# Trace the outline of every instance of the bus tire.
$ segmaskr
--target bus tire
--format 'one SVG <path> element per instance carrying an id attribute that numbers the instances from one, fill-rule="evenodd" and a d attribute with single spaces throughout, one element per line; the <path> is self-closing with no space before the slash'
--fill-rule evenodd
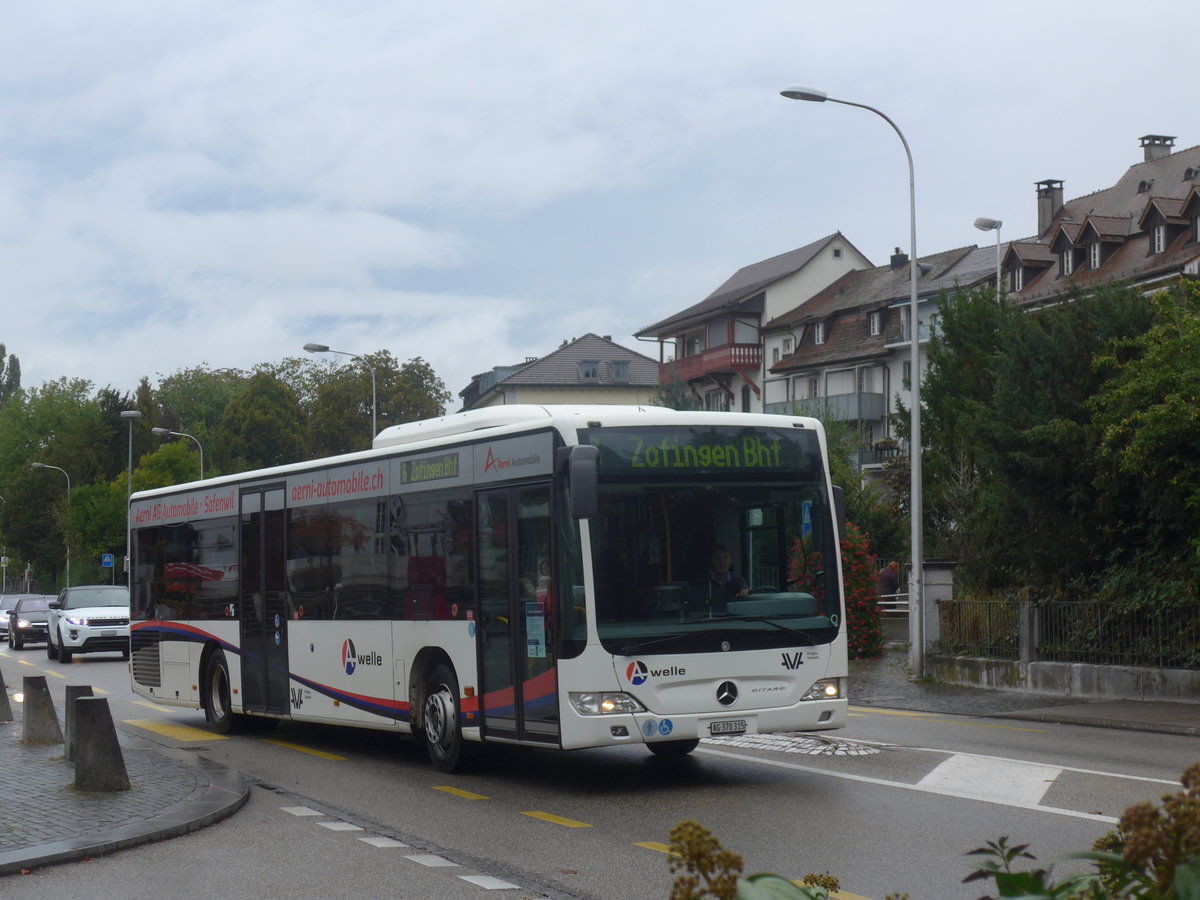
<path id="1" fill-rule="evenodd" d="M 646 745 L 652 754 L 659 758 L 668 759 L 677 759 L 685 757 L 695 750 L 699 743 L 699 739 L 682 739 L 678 740 L 653 742 Z"/>
<path id="2" fill-rule="evenodd" d="M 451 667 L 443 662 L 437 662 L 431 669 L 427 677 L 424 695 L 422 731 L 429 759 L 435 768 L 442 772 L 451 773 L 459 770 L 467 763 L 468 752 L 462 735 L 457 678 Z"/>
<path id="3" fill-rule="evenodd" d="M 217 734 L 229 734 L 237 731 L 240 717 L 232 712 L 230 679 L 225 656 L 221 650 L 215 650 L 207 659 L 202 684 L 202 698 L 206 719 Z"/>

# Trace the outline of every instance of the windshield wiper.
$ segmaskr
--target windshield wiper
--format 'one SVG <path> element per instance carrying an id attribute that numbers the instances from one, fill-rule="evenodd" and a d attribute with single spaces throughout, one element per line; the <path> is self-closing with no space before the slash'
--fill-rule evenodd
<path id="1" fill-rule="evenodd" d="M 623 646 L 619 653 L 624 656 L 631 656 L 641 652 L 647 648 L 670 642 L 677 640 L 680 636 L 679 634 L 674 634 L 663 637 L 639 641 Z"/>
<path id="2" fill-rule="evenodd" d="M 705 623 L 716 623 L 736 621 L 743 622 L 760 622 L 768 624 L 795 637 L 802 638 L 807 645 L 816 646 L 817 642 L 809 633 L 783 625 L 773 618 L 764 616 L 742 615 L 732 616 L 724 615 L 710 619 L 700 620 Z"/>

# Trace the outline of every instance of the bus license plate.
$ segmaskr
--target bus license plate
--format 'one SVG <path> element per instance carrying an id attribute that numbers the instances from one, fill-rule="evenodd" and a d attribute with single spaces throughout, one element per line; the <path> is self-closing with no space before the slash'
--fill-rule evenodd
<path id="1" fill-rule="evenodd" d="M 710 723 L 710 735 L 733 735 L 744 734 L 747 730 L 747 724 L 745 720 L 723 720 L 721 721 L 715 721 Z"/>

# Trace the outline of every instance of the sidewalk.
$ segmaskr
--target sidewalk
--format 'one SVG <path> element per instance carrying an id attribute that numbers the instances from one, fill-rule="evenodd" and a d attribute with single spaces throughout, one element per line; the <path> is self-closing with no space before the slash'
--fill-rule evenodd
<path id="1" fill-rule="evenodd" d="M 1200 735 L 1200 703 L 1126 700 L 1094 700 L 1036 693 L 977 688 L 908 679 L 907 651 L 891 647 L 880 660 L 851 660 L 849 672 L 849 699 L 854 705 L 1093 726 L 1182 735 Z"/>
<path id="2" fill-rule="evenodd" d="M 117 729 L 133 790 L 108 794 L 78 793 L 73 790 L 74 766 L 63 759 L 63 746 L 23 744 L 23 708 L 13 702 L 14 722 L 0 724 L 0 758 L 3 762 L 5 791 L 0 804 L 0 875 L 101 854 L 194 831 L 231 815 L 249 799 L 249 786 L 239 774 L 186 751 L 168 749 Z M 1200 735 L 1200 704 L 1132 701 L 1086 701 L 1050 695 L 982 689 L 909 680 L 906 652 L 892 649 L 881 659 L 850 663 L 850 704 L 951 714 L 1044 721 L 1185 735 Z"/>
<path id="3" fill-rule="evenodd" d="M 72 861 L 190 832 L 229 816 L 249 799 L 249 786 L 240 775 L 185 751 L 170 751 L 117 730 L 132 790 L 112 793 L 87 793 L 74 791 L 74 764 L 64 760 L 64 744 L 29 744 L 23 742 L 23 709 L 20 703 L 12 703 L 14 721 L 0 724 L 0 757 L 5 785 L 0 806 L 0 876 L 55 863 Z"/>

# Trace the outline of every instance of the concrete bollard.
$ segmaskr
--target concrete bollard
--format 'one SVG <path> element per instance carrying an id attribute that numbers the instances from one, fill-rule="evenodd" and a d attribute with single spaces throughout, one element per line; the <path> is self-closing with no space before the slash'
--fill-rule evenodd
<path id="1" fill-rule="evenodd" d="M 24 676 L 24 704 L 23 741 L 30 743 L 62 743 L 63 736 L 47 684 L 46 676 Z"/>
<path id="2" fill-rule="evenodd" d="M 75 700 L 74 722 L 76 730 L 75 789 L 79 791 L 110 792 L 130 790 L 130 783 L 107 700 L 102 697 L 81 697 Z"/>
<path id="3" fill-rule="evenodd" d="M 80 685 L 67 685 L 65 689 L 65 712 L 64 716 L 65 728 L 65 750 L 64 757 L 66 761 L 74 761 L 76 750 L 75 738 L 77 731 L 74 725 L 75 700 L 81 697 L 88 697 L 93 696 L 92 686 Z"/>
<path id="4" fill-rule="evenodd" d="M 9 722 L 13 721 L 12 709 L 2 671 L 0 669 L 0 722 Z"/>

